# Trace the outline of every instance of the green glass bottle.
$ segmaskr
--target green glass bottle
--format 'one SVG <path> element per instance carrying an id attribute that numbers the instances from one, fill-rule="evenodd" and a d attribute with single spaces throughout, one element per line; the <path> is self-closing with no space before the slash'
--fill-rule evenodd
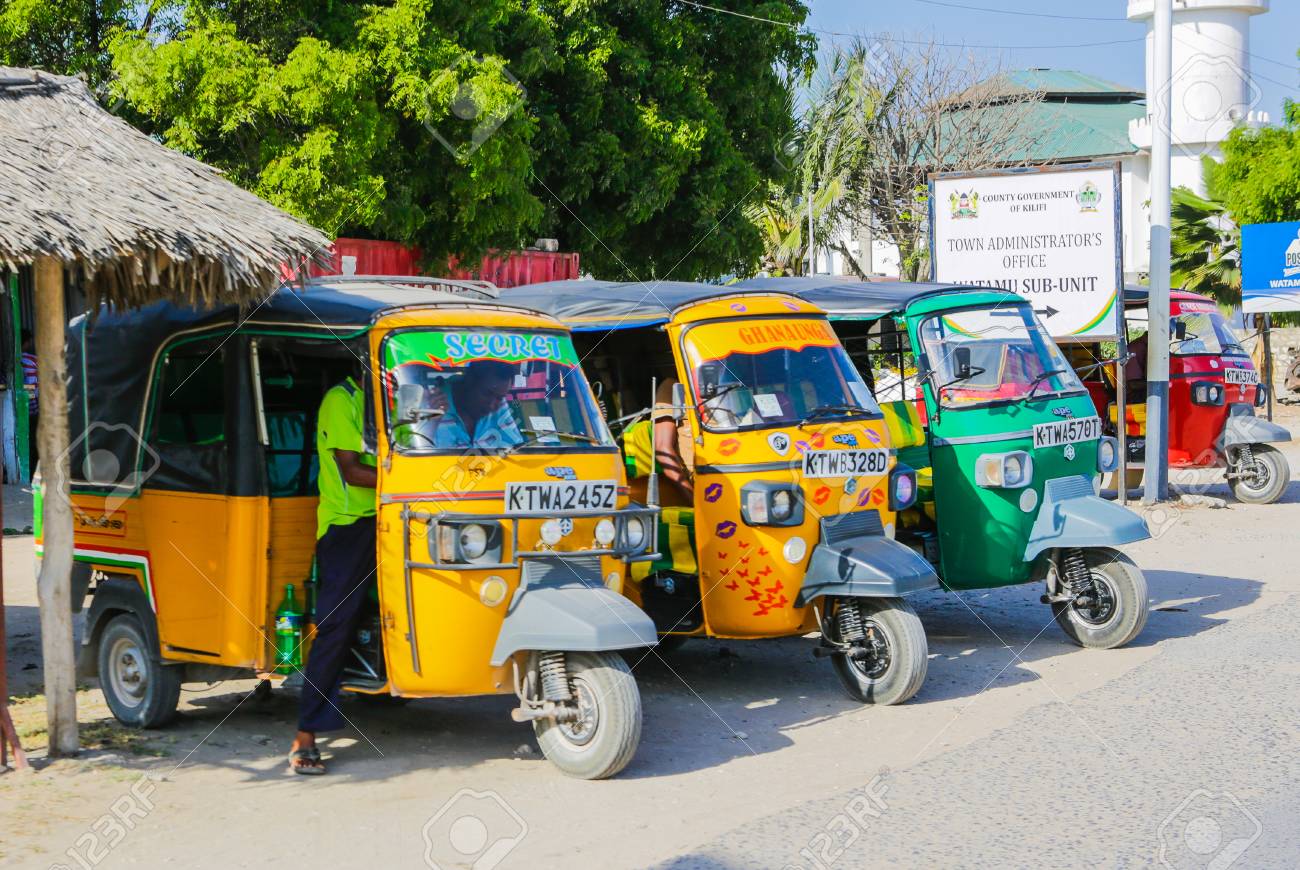
<path id="1" fill-rule="evenodd" d="M 285 596 L 275 613 L 276 651 L 276 672 L 286 674 L 295 673 L 301 666 L 301 650 L 303 613 L 295 599 L 293 584 L 287 584 L 285 591 Z"/>

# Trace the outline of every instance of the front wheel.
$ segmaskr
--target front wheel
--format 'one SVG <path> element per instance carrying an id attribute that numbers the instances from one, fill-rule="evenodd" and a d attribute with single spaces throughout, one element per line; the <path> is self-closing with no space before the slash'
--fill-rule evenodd
<path id="1" fill-rule="evenodd" d="M 635 680 L 623 659 L 615 653 L 565 653 L 565 661 L 569 684 L 577 716 L 571 720 L 539 719 L 534 721 L 535 734 L 544 755 L 565 774 L 582 779 L 603 779 L 617 774 L 630 762 L 639 743 L 642 720 L 641 700 Z"/>
<path id="2" fill-rule="evenodd" d="M 1270 504 L 1278 500 L 1286 490 L 1290 480 L 1289 464 L 1284 454 L 1267 444 L 1252 445 L 1251 451 L 1253 462 L 1235 469 L 1236 475 L 1229 480 L 1231 491 L 1238 501 L 1249 504 Z"/>
<path id="3" fill-rule="evenodd" d="M 162 665 L 150 647 L 138 618 L 134 614 L 124 613 L 111 618 L 100 635 L 98 650 L 99 681 L 109 709 L 118 720 L 127 725 L 142 728 L 157 728 L 169 722 L 176 714 L 181 684 L 181 671 L 178 667 Z"/>
<path id="4" fill-rule="evenodd" d="M 1110 548 L 1090 548 L 1082 551 L 1093 591 L 1070 601 L 1055 602 L 1051 605 L 1057 623 L 1071 640 L 1083 647 L 1103 649 L 1122 647 L 1135 638 L 1142 630 L 1148 618 L 1149 607 L 1147 586 L 1143 573 L 1126 555 Z"/>
<path id="5" fill-rule="evenodd" d="M 864 703 L 887 705 L 901 704 L 914 696 L 924 682 L 928 664 L 928 645 L 921 621 L 909 603 L 900 598 L 861 598 L 857 599 L 840 599 L 835 616 L 835 639 L 841 643 L 852 640 L 845 637 L 847 624 L 851 625 L 859 619 L 864 639 L 854 644 L 853 653 L 836 653 L 831 657 L 835 671 L 850 696 Z M 855 607 L 856 612 L 842 610 Z"/>

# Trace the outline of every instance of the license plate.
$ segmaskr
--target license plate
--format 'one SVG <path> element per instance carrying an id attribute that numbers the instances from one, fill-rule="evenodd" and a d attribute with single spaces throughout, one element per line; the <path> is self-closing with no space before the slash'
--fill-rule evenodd
<path id="1" fill-rule="evenodd" d="M 1038 424 L 1033 427 L 1033 445 L 1035 449 L 1053 447 L 1074 443 L 1098 439 L 1101 434 L 1101 421 L 1097 415 L 1074 419 L 1067 419 L 1051 423 Z"/>
<path id="2" fill-rule="evenodd" d="M 855 477 L 867 475 L 883 475 L 888 469 L 888 451 L 881 449 L 837 449 L 808 451 L 803 454 L 803 476 L 814 478 L 843 477 Z"/>
<path id="3" fill-rule="evenodd" d="M 505 496 L 506 512 L 513 514 L 541 514 L 576 511 L 615 510 L 617 487 L 616 481 L 560 481 L 556 482 L 523 482 L 506 484 Z"/>
<path id="4" fill-rule="evenodd" d="M 1258 373 L 1255 369 L 1237 368 L 1225 368 L 1223 371 L 1225 384 L 1250 385 L 1256 385 L 1260 383 L 1260 378 Z"/>

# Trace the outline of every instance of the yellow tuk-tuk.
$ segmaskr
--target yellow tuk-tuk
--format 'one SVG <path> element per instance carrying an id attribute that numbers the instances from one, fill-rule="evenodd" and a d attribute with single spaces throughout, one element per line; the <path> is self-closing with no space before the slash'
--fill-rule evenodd
<path id="1" fill-rule="evenodd" d="M 326 390 L 350 377 L 366 392 L 367 442 L 378 464 L 377 573 L 371 609 L 357 632 L 343 687 L 349 692 L 410 698 L 516 693 L 515 720 L 532 722 L 543 753 L 566 773 L 585 778 L 613 776 L 629 762 L 639 741 L 642 707 L 634 679 L 617 651 L 655 643 L 652 620 L 618 592 L 629 562 L 653 559 L 655 508 L 630 503 L 618 449 L 580 368 L 568 330 L 552 318 L 498 300 L 491 286 L 420 278 L 335 277 L 281 289 L 250 314 L 230 309 L 202 312 L 162 305 L 75 321 L 69 332 L 76 582 L 93 591 L 80 658 L 83 674 L 98 676 L 110 708 L 119 721 L 143 727 L 157 727 L 173 716 L 182 682 L 253 676 L 276 680 L 298 668 L 272 645 L 275 611 L 289 585 L 310 587 L 316 533 L 316 414 Z M 446 431 L 457 381 L 482 362 L 510 369 L 509 391 L 502 398 L 514 422 L 497 447 L 468 450 Z M 301 639 L 309 655 L 310 628 Z"/>
<path id="2" fill-rule="evenodd" d="M 660 282 L 650 285 L 570 280 L 503 290 L 503 298 L 552 314 L 575 330 L 575 344 L 612 417 L 619 423 L 633 493 L 658 490 L 662 506 L 657 538 L 661 558 L 634 566 L 624 591 L 653 618 L 665 646 L 693 637 L 768 638 L 820 632 L 815 654 L 829 656 L 849 695 L 868 703 L 895 704 L 912 697 L 924 681 L 928 657 L 925 633 L 906 596 L 939 585 L 928 561 L 893 539 L 897 513 L 915 500 L 916 475 L 893 455 L 888 424 L 820 309 L 793 296 L 682 282 Z M 691 487 L 663 479 L 663 449 L 654 445 L 647 405 L 672 414 L 683 440 L 676 458 L 694 467 Z M 676 382 L 667 398 L 661 384 L 671 377 Z"/>

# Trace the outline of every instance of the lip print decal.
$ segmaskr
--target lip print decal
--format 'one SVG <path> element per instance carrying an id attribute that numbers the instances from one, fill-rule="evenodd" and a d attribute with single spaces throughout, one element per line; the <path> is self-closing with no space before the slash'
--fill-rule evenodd
<path id="1" fill-rule="evenodd" d="M 719 538 L 727 539 L 731 537 L 735 534 L 737 527 L 736 523 L 732 521 L 722 521 L 716 527 L 716 533 Z"/>
<path id="2" fill-rule="evenodd" d="M 865 429 L 864 433 L 869 441 L 876 445 L 880 445 L 882 443 L 879 435 L 871 429 Z"/>
<path id="3" fill-rule="evenodd" d="M 824 433 L 816 432 L 809 439 L 812 446 L 816 448 L 820 448 L 824 446 L 825 441 L 825 437 Z"/>
<path id="4" fill-rule="evenodd" d="M 730 438 L 723 441 L 719 444 L 719 451 L 722 455 L 729 456 L 735 453 L 741 447 L 741 443 L 738 439 Z"/>
<path id="5" fill-rule="evenodd" d="M 783 305 L 788 309 L 792 311 L 799 311 L 799 305 L 793 301 L 787 300 L 783 300 Z"/>
<path id="6" fill-rule="evenodd" d="M 708 485 L 705 490 L 704 497 L 706 501 L 711 503 L 715 502 L 721 497 L 723 489 L 722 484 L 714 482 Z"/>
<path id="7" fill-rule="evenodd" d="M 826 502 L 830 495 L 830 488 L 827 486 L 821 486 L 814 492 L 813 497 L 814 503 L 820 505 Z"/>
<path id="8" fill-rule="evenodd" d="M 772 450 L 781 456 L 785 456 L 790 447 L 790 438 L 786 433 L 780 432 L 773 432 L 768 436 L 767 441 Z"/>
<path id="9" fill-rule="evenodd" d="M 747 306 L 739 302 L 735 302 L 730 305 L 731 309 L 739 313 L 743 313 L 747 311 Z"/>

